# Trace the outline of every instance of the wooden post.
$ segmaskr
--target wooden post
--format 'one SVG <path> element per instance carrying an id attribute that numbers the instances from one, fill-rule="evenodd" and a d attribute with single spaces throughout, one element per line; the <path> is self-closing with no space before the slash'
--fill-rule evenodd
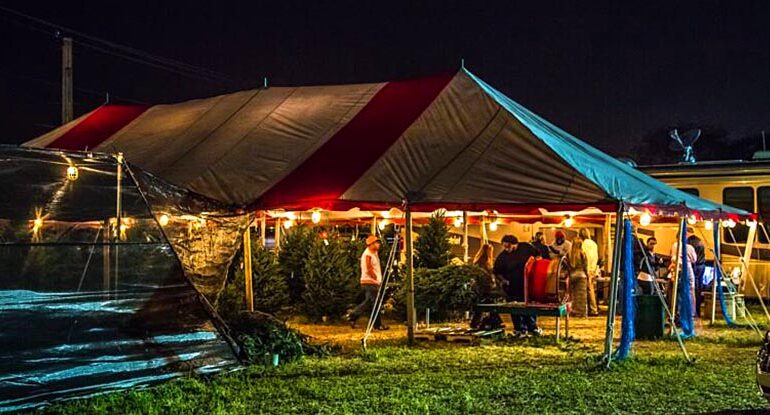
<path id="1" fill-rule="evenodd" d="M 463 237 L 462 241 L 463 253 L 463 262 L 467 264 L 469 261 L 469 251 L 468 218 L 467 211 L 463 211 Z"/>
<path id="2" fill-rule="evenodd" d="M 122 168 L 123 158 L 123 153 L 118 153 L 116 157 L 117 163 L 116 178 L 116 235 L 114 239 L 116 243 L 114 247 L 115 254 L 114 263 L 114 284 L 112 284 L 112 288 L 117 291 L 118 287 L 119 275 L 119 245 L 117 242 L 120 240 L 122 228 L 122 178 L 123 172 Z"/>
<path id="3" fill-rule="evenodd" d="M 619 282 L 620 262 L 622 247 L 623 222 L 624 206 L 620 203 L 616 214 L 614 246 L 613 247 L 612 266 L 610 286 L 610 291 L 608 301 L 608 311 L 605 336 L 605 357 L 608 367 L 611 361 L 614 336 L 614 330 L 617 302 L 617 295 Z"/>
<path id="4" fill-rule="evenodd" d="M 107 296 L 109 292 L 111 284 L 111 276 L 110 263 L 111 259 L 110 244 L 112 240 L 109 218 L 104 220 L 103 225 L 103 233 L 102 237 L 103 245 L 103 290 Z"/>
<path id="5" fill-rule="evenodd" d="M 377 219 L 376 215 L 373 214 L 371 225 L 370 234 L 372 235 L 376 235 L 377 233 L 377 228 L 378 224 L 377 223 Z"/>
<path id="6" fill-rule="evenodd" d="M 262 247 L 266 247 L 266 240 L 267 216 L 267 212 L 263 211 L 262 216 L 260 220 L 260 233 L 261 243 Z"/>
<path id="7" fill-rule="evenodd" d="M 249 224 L 243 234 L 243 258 L 245 282 L 245 295 L 249 313 L 254 311 L 254 302 L 252 281 L 253 283 L 252 274 L 252 256 L 250 224 Z"/>
<path id="8" fill-rule="evenodd" d="M 73 107 L 73 75 L 72 42 L 72 38 L 68 37 L 64 37 L 62 40 L 62 68 L 61 112 L 62 124 L 65 124 L 73 120 L 74 116 Z"/>
<path id="9" fill-rule="evenodd" d="M 489 243 L 489 239 L 487 229 L 488 222 L 485 216 L 482 216 L 480 229 L 481 231 L 482 244 L 487 244 Z"/>
<path id="10" fill-rule="evenodd" d="M 275 239 L 275 250 L 276 254 L 280 249 L 281 239 L 281 230 L 282 226 L 281 217 L 276 217 L 274 237 Z"/>
<path id="11" fill-rule="evenodd" d="M 412 345 L 414 342 L 414 335 L 416 318 L 414 284 L 413 244 L 412 240 L 413 236 L 412 217 L 410 208 L 407 206 L 405 214 L 406 236 L 406 260 L 407 282 L 407 330 L 408 344 Z"/>

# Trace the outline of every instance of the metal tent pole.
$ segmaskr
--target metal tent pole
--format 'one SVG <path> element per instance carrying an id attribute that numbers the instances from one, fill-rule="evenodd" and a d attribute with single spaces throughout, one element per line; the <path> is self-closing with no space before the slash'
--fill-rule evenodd
<path id="1" fill-rule="evenodd" d="M 117 162 L 116 177 L 116 229 L 114 266 L 114 284 L 112 284 L 112 288 L 117 292 L 119 277 L 119 244 L 117 243 L 120 239 L 122 234 L 122 194 L 123 156 L 123 152 L 117 154 L 116 158 Z"/>
<path id="2" fill-rule="evenodd" d="M 613 249 L 611 279 L 610 290 L 608 302 L 608 311 L 605 338 L 605 356 L 607 367 L 611 363 L 613 343 L 616 307 L 620 267 L 620 258 L 622 250 L 623 217 L 624 209 L 624 203 L 620 202 L 618 208 L 616 215 L 614 244 Z"/>
<path id="3" fill-rule="evenodd" d="M 407 205 L 405 214 L 406 236 L 406 257 L 407 279 L 407 332 L 408 344 L 412 345 L 414 342 L 416 316 L 415 303 L 414 278 L 413 249 L 413 229 L 411 209 Z"/>
<path id="4" fill-rule="evenodd" d="M 711 316 L 710 321 L 712 326 L 715 322 L 715 318 L 717 298 L 717 284 L 722 282 L 717 278 L 717 274 L 721 268 L 721 251 L 720 228 L 721 222 L 717 220 L 713 227 L 713 249 L 715 265 L 714 270 L 714 278 L 712 284 L 712 298 Z"/>

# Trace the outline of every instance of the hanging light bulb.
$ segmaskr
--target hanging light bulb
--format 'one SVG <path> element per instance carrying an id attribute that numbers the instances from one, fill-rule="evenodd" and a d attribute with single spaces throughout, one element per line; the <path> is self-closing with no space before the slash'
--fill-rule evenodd
<path id="1" fill-rule="evenodd" d="M 453 225 L 458 228 L 462 226 L 463 225 L 463 221 L 462 217 L 456 217 L 454 220 Z"/>
<path id="2" fill-rule="evenodd" d="M 704 226 L 706 230 L 713 230 L 714 225 L 713 220 L 708 220 L 704 222 Z"/>
<path id="3" fill-rule="evenodd" d="M 687 223 L 690 225 L 695 225 L 697 222 L 697 218 L 693 215 L 689 215 L 687 218 Z"/>
<path id="4" fill-rule="evenodd" d="M 79 170 L 76 166 L 72 165 L 71 165 L 67 168 L 66 173 L 66 175 L 68 180 L 73 181 L 77 180 L 79 177 Z"/>
<path id="5" fill-rule="evenodd" d="M 723 221 L 723 227 L 728 228 L 733 228 L 736 226 L 736 222 L 733 219 L 729 218 L 725 221 Z"/>
<path id="6" fill-rule="evenodd" d="M 384 219 L 380 221 L 379 220 L 378 227 L 381 231 L 385 229 L 385 228 L 389 223 L 389 221 L 385 219 Z"/>
<path id="7" fill-rule="evenodd" d="M 567 215 L 564 220 L 563 222 L 563 226 L 567 228 L 569 228 L 573 226 L 574 224 L 574 220 L 571 216 Z"/>
<path id="8" fill-rule="evenodd" d="M 285 229 L 289 229 L 294 225 L 294 221 L 290 219 L 288 219 L 283 222 L 283 226 Z"/>
<path id="9" fill-rule="evenodd" d="M 652 217 L 652 215 L 648 212 L 644 212 L 641 216 L 639 220 L 641 226 L 647 226 L 651 223 Z"/>
<path id="10" fill-rule="evenodd" d="M 498 224 L 496 220 L 489 223 L 489 230 L 492 231 L 497 231 L 498 227 Z"/>
<path id="11" fill-rule="evenodd" d="M 752 228 L 757 226 L 757 222 L 756 220 L 748 219 L 745 221 L 747 226 Z"/>
<path id="12" fill-rule="evenodd" d="M 312 223 L 317 224 L 321 221 L 321 212 L 318 210 L 314 210 L 311 215 L 311 219 Z"/>
<path id="13" fill-rule="evenodd" d="M 169 216 L 165 214 L 162 214 L 158 219 L 159 224 L 163 227 L 167 226 L 169 224 L 170 220 Z"/>

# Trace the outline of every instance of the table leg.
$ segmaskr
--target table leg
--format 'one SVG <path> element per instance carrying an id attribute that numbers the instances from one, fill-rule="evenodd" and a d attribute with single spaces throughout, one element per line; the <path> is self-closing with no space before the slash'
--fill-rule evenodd
<path id="1" fill-rule="evenodd" d="M 557 316 L 556 319 L 556 342 L 558 343 L 560 339 L 560 317 Z"/>
<path id="2" fill-rule="evenodd" d="M 569 313 L 567 313 L 565 317 L 565 338 L 569 339 Z"/>

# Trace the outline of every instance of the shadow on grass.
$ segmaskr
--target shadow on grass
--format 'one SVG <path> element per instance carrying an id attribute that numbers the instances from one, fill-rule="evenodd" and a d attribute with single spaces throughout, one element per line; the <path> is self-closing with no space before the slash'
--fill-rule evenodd
<path id="1" fill-rule="evenodd" d="M 768 414 L 768 409 L 743 409 L 741 410 L 726 410 L 713 412 L 703 413 L 700 415 L 753 415 Z"/>

